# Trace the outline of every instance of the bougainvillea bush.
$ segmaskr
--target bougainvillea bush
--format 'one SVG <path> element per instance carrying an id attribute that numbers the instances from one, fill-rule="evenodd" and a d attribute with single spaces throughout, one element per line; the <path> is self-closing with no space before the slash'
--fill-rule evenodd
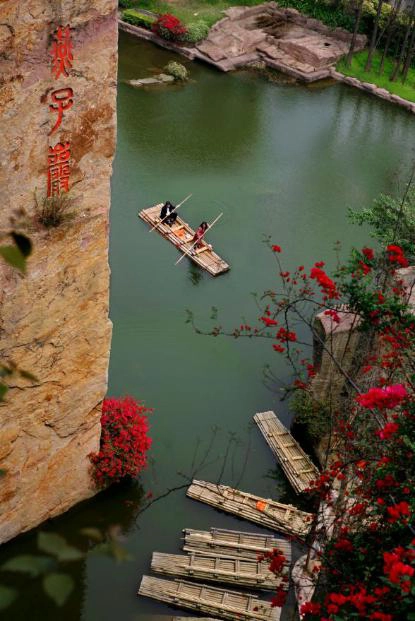
<path id="1" fill-rule="evenodd" d="M 146 454 L 151 445 L 151 440 L 148 436 L 148 422 L 146 413 L 152 412 L 130 396 L 123 398 L 106 398 L 103 403 L 101 421 L 102 428 L 100 448 L 99 452 L 90 454 L 90 459 L 93 465 L 93 476 L 98 487 L 104 487 L 112 483 L 121 481 L 124 477 L 135 477 L 147 466 Z"/>
<path id="2" fill-rule="evenodd" d="M 178 18 L 171 14 L 167 13 L 159 16 L 152 26 L 152 30 L 158 35 L 166 40 L 177 41 L 184 41 L 187 33 L 187 29 Z"/>
<path id="3" fill-rule="evenodd" d="M 415 621 L 415 310 L 412 302 L 415 274 L 409 267 L 408 257 L 413 257 L 415 240 L 404 246 L 400 243 L 402 232 L 402 208 L 396 211 L 396 226 L 391 228 L 394 238 L 376 248 L 366 247 L 352 251 L 348 261 L 330 274 L 322 261 L 288 271 L 282 266 L 283 247 L 270 244 L 281 283 L 263 294 L 260 316 L 253 326 L 246 323 L 227 333 L 218 325 L 209 333 L 215 336 L 224 333 L 237 338 L 255 336 L 268 339 L 276 355 L 286 355 L 295 376 L 288 394 L 299 391 L 314 397 L 313 383 L 318 372 L 305 349 L 313 350 L 311 338 L 304 338 L 305 330 L 298 331 L 298 325 L 307 326 L 309 333 L 332 362 L 332 374 L 341 379 L 344 387 L 333 396 L 328 390 L 325 410 L 329 418 L 330 446 L 321 474 L 307 492 L 321 521 L 315 522 L 311 537 L 303 543 L 308 547 L 316 588 L 313 599 L 300 607 L 306 621 L 344 621 L 352 619 L 368 619 L 372 621 Z M 337 351 L 332 338 L 323 339 L 314 321 L 315 313 L 322 313 L 333 337 L 342 325 L 352 325 L 359 345 L 345 363 L 343 348 Z M 283 605 L 284 593 L 278 590 L 276 605 Z M 323 511 L 326 520 L 325 528 L 320 528 Z"/>

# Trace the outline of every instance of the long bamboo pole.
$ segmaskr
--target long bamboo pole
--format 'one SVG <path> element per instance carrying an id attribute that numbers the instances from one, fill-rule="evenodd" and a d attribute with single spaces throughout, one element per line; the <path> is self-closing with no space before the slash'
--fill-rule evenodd
<path id="1" fill-rule="evenodd" d="M 193 243 L 191 247 L 187 250 L 185 250 L 183 255 L 175 262 L 175 266 L 176 265 L 181 262 L 182 259 L 186 256 L 192 256 L 191 251 L 194 247 L 200 240 L 197 240 L 197 241 Z M 208 224 L 208 228 L 206 230 L 204 234 L 205 235 L 223 215 L 223 211 L 211 224 Z"/>
<path id="2" fill-rule="evenodd" d="M 190 194 L 174 208 L 170 214 L 168 214 L 158 223 L 152 227 L 149 231 L 150 232 L 151 232 L 159 227 L 171 214 L 172 213 L 178 210 L 192 195 L 193 194 Z"/>

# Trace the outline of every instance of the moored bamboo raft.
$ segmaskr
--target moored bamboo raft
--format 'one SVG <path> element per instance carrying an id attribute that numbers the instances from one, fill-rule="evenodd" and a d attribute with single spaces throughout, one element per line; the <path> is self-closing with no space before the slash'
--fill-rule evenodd
<path id="1" fill-rule="evenodd" d="M 272 411 L 254 414 L 254 419 L 271 449 L 278 460 L 288 479 L 296 492 L 300 493 L 309 488 L 312 480 L 316 480 L 319 475 L 319 471 L 308 456 L 302 449 L 286 428 Z"/>
<path id="2" fill-rule="evenodd" d="M 149 597 L 176 606 L 198 611 L 203 614 L 216 615 L 223 619 L 229 619 L 237 621 L 279 621 L 281 608 L 271 607 L 270 602 L 257 599 L 255 595 L 233 591 L 198 583 L 194 583 L 181 580 L 172 581 L 148 576 L 143 576 L 139 589 L 138 595 Z"/>
<path id="3" fill-rule="evenodd" d="M 213 251 L 210 245 L 203 241 L 201 248 L 194 250 L 194 253 L 189 253 L 193 243 L 192 241 L 195 231 L 177 215 L 176 222 L 171 226 L 164 223 L 160 224 L 160 212 L 163 204 L 159 204 L 139 212 L 139 217 L 153 227 L 159 224 L 156 230 L 166 239 L 168 240 L 182 252 L 187 254 L 188 258 L 214 276 L 221 274 L 229 270 L 230 266 Z"/>
<path id="4" fill-rule="evenodd" d="M 276 576 L 269 569 L 269 561 L 258 562 L 258 560 L 198 554 L 192 553 L 188 555 L 177 555 L 154 552 L 152 558 L 151 569 L 158 573 L 230 584 L 241 587 L 251 587 L 266 590 L 274 590 L 278 587 L 288 588 L 288 581 Z"/>
<path id="5" fill-rule="evenodd" d="M 208 482 L 194 480 L 187 491 L 187 495 L 192 498 L 208 504 L 214 507 L 252 521 L 265 527 L 291 535 L 305 536 L 310 529 L 313 516 L 290 505 L 279 503 L 270 499 L 265 499 L 252 494 L 240 491 L 227 486 Z"/>
<path id="6" fill-rule="evenodd" d="M 256 559 L 259 554 L 269 552 L 276 548 L 283 553 L 287 560 L 288 565 L 291 560 L 291 544 L 285 539 L 270 534 L 256 533 L 249 533 L 224 529 L 215 528 L 211 528 L 210 531 L 206 531 L 191 529 L 184 529 L 184 544 L 183 549 L 188 552 L 245 558 Z"/>

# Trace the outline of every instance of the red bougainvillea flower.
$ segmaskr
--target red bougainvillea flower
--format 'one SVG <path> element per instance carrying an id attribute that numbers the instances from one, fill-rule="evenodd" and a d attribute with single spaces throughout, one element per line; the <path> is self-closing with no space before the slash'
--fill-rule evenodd
<path id="1" fill-rule="evenodd" d="M 388 522 L 393 523 L 401 519 L 405 519 L 409 518 L 411 513 L 409 504 L 405 501 L 400 502 L 400 503 L 387 507 L 388 518 Z"/>
<path id="2" fill-rule="evenodd" d="M 391 409 L 397 407 L 408 395 L 406 388 L 401 383 L 380 388 L 376 387 L 372 388 L 366 393 L 359 395 L 356 399 L 359 404 L 364 407 L 370 409 L 378 408 L 379 409 Z"/>
<path id="3" fill-rule="evenodd" d="M 328 299 L 339 299 L 339 294 L 337 290 L 336 285 L 333 280 L 329 278 L 329 277 L 321 268 L 317 267 L 317 262 L 315 267 L 313 267 L 310 272 L 310 278 L 316 280 L 320 286 L 323 294 Z M 318 264 L 321 265 L 322 261 Z"/>
<path id="4" fill-rule="evenodd" d="M 333 309 L 329 309 L 325 311 L 324 310 L 324 315 L 331 317 L 334 322 L 336 323 L 340 323 L 341 320 L 339 314 Z"/>
<path id="5" fill-rule="evenodd" d="M 272 251 L 277 253 L 281 253 L 282 251 L 281 247 L 278 245 L 272 245 Z"/>
<path id="6" fill-rule="evenodd" d="M 267 327 L 274 326 L 278 325 L 278 322 L 275 320 L 271 318 L 263 316 L 260 319 Z"/>
<path id="7" fill-rule="evenodd" d="M 301 615 L 311 614 L 312 615 L 319 615 L 321 612 L 321 604 L 317 602 L 305 602 L 305 603 L 301 605 L 300 610 Z"/>
<path id="8" fill-rule="evenodd" d="M 373 249 L 366 247 L 365 246 L 362 250 L 362 254 L 364 255 L 366 259 L 370 261 L 374 259 L 374 253 Z"/>
<path id="9" fill-rule="evenodd" d="M 101 433 L 100 452 L 88 455 L 94 467 L 93 475 L 98 486 L 102 487 L 111 483 L 116 482 L 127 476 L 134 477 L 147 465 L 146 454 L 151 445 L 151 440 L 148 436 L 148 423 L 147 418 L 144 414 L 151 411 L 131 397 L 126 397 L 122 399 L 112 398 L 105 399 L 103 403 L 101 421 L 102 429 Z"/>
<path id="10" fill-rule="evenodd" d="M 405 258 L 403 250 L 400 246 L 393 244 L 387 246 L 388 259 L 392 263 L 396 263 L 402 267 L 407 267 L 409 264 L 408 260 Z"/>
<path id="11" fill-rule="evenodd" d="M 385 440 L 389 440 L 399 429 L 399 425 L 396 423 L 392 422 L 388 422 L 383 428 L 377 431 L 376 432 L 380 439 Z"/>

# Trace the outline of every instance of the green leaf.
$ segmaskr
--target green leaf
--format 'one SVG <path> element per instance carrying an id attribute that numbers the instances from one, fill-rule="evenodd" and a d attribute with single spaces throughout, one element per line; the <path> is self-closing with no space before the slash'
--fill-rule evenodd
<path id="1" fill-rule="evenodd" d="M 407 620 L 410 621 L 415 621 L 415 612 L 409 612 L 407 616 Z"/>
<path id="2" fill-rule="evenodd" d="M 12 231 L 11 235 L 16 245 L 24 257 L 28 257 L 32 251 L 32 243 L 30 239 L 25 235 Z"/>
<path id="3" fill-rule="evenodd" d="M 29 573 L 33 578 L 48 570 L 53 562 L 50 557 L 42 556 L 24 555 L 20 555 L 11 558 L 3 564 L 1 565 L 1 569 L 7 571 Z"/>
<path id="4" fill-rule="evenodd" d="M 4 609 L 11 605 L 16 598 L 19 593 L 14 589 L 10 588 L 0 584 L 0 610 Z"/>
<path id="5" fill-rule="evenodd" d="M 71 576 L 66 574 L 52 573 L 44 577 L 43 582 L 43 587 L 45 592 L 58 606 L 62 606 L 65 602 L 74 588 L 74 582 Z"/>
<path id="6" fill-rule="evenodd" d="M 3 400 L 5 396 L 8 391 L 8 387 L 4 384 L 0 382 L 0 401 L 4 401 Z"/>
<path id="7" fill-rule="evenodd" d="M 84 557 L 83 552 L 76 548 L 69 545 L 63 537 L 55 533 L 50 533 L 40 532 L 38 535 L 38 548 L 44 552 L 54 555 L 59 561 L 67 561 L 78 560 Z"/>
<path id="8" fill-rule="evenodd" d="M 95 541 L 100 542 L 103 540 L 103 536 L 101 532 L 98 528 L 88 527 L 87 527 L 80 530 L 81 534 L 82 534 L 91 539 Z"/>
<path id="9" fill-rule="evenodd" d="M 21 252 L 18 247 L 12 246 L 0 246 L 0 254 L 6 262 L 13 267 L 19 269 L 22 273 L 26 273 L 26 260 L 24 256 Z"/>

